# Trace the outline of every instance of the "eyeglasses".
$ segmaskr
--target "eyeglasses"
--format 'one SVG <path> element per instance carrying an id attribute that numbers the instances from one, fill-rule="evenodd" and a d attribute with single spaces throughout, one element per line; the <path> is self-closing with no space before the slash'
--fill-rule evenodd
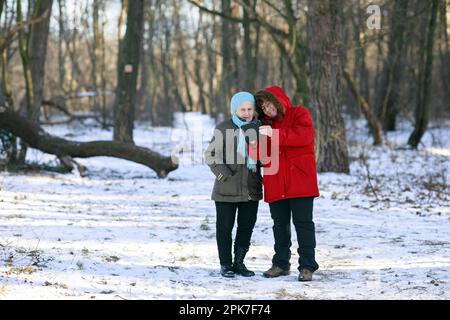
<path id="1" fill-rule="evenodd" d="M 271 107 L 271 103 L 267 101 L 265 102 L 261 105 L 261 107 L 262 111 L 266 111 L 267 110 Z"/>

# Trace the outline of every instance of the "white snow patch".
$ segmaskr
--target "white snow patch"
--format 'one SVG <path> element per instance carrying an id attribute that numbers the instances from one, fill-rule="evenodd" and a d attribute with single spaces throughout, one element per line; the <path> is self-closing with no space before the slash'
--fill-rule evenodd
<path id="1" fill-rule="evenodd" d="M 267 203 L 261 202 L 258 218 L 245 264 L 257 273 L 255 277 L 226 279 L 219 276 L 215 235 L 215 209 L 210 197 L 214 177 L 202 160 L 202 154 L 211 136 L 214 125 L 213 119 L 198 113 L 189 113 L 184 116 L 176 115 L 176 128 L 156 128 L 138 125 L 135 131 L 135 142 L 169 156 L 177 146 L 185 151 L 180 158 L 180 168 L 161 180 L 145 166 L 118 159 L 103 157 L 79 159 L 88 169 L 88 176 L 82 179 L 77 173 L 61 174 L 43 172 L 26 174 L 0 173 L 0 299 L 342 299 L 450 299 L 450 207 L 448 158 L 450 153 L 450 125 L 428 130 L 418 151 L 404 149 L 411 126 L 400 122 L 400 130 L 388 135 L 389 146 L 373 147 L 363 121 L 348 121 L 349 152 L 351 157 L 350 174 L 319 173 L 321 196 L 316 199 L 314 211 L 317 235 L 317 259 L 320 265 L 312 283 L 297 282 L 297 245 L 293 230 L 292 271 L 290 276 L 273 279 L 262 278 L 262 272 L 270 267 L 273 250 L 272 221 Z M 51 133 L 72 140 L 86 141 L 112 138 L 112 132 L 94 126 L 84 127 L 79 124 L 68 126 L 53 126 L 45 128 Z M 27 160 L 41 162 L 56 162 L 54 157 L 32 149 Z"/>

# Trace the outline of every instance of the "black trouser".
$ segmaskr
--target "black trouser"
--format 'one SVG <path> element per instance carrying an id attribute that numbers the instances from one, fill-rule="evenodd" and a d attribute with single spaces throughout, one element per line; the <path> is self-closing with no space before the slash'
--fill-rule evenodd
<path id="1" fill-rule="evenodd" d="M 291 216 L 295 227 L 299 247 L 298 250 L 299 258 L 298 262 L 299 266 L 297 269 L 306 268 L 314 272 L 320 267 L 315 260 L 315 249 L 316 245 L 315 236 L 315 226 L 313 220 L 313 197 L 305 198 L 293 198 L 274 202 L 269 204 L 272 218 L 274 222 L 273 229 L 275 243 L 274 247 L 275 253 L 272 260 L 273 264 L 284 269 L 288 269 L 290 265 L 289 261 L 291 256 L 291 226 L 290 222 Z"/>
<path id="2" fill-rule="evenodd" d="M 216 237 L 218 248 L 220 264 L 223 265 L 232 265 L 232 232 L 236 217 L 236 209 L 237 211 L 237 229 L 234 247 L 239 247 L 248 248 L 250 245 L 250 241 L 254 226 L 256 222 L 259 201 L 253 201 L 234 203 L 216 201 Z"/>

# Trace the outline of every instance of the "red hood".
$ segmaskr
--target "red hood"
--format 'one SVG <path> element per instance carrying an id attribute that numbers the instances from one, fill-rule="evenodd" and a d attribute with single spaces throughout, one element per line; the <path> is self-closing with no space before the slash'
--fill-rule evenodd
<path id="1" fill-rule="evenodd" d="M 263 90 L 269 92 L 274 95 L 277 99 L 283 106 L 285 110 L 290 108 L 293 107 L 293 106 L 289 98 L 285 93 L 283 89 L 277 86 L 274 86 L 266 88 Z"/>

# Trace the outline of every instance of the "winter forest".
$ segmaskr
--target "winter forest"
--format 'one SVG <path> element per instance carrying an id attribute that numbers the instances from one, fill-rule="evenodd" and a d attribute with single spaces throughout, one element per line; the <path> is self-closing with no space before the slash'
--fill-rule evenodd
<path id="1" fill-rule="evenodd" d="M 0 0 L 0 300 L 44 299 L 173 300 L 261 300 L 350 299 L 373 300 L 450 299 L 450 0 L 80 0 Z M 233 96 L 242 90 L 253 94 L 272 86 L 282 87 L 294 107 L 302 106 L 311 113 L 315 164 L 319 193 L 314 199 L 315 257 L 319 265 L 312 282 L 300 281 L 297 230 L 291 221 L 290 274 L 270 277 L 264 272 L 274 264 L 274 217 L 272 204 L 261 199 L 244 263 L 254 276 L 223 277 L 218 251 L 219 212 L 211 196 L 220 178 L 204 158 L 216 126 L 235 117 L 229 104 Z M 270 187 L 262 169 L 264 195 Z M 232 235 L 234 241 L 240 221 L 235 222 Z M 295 180 L 292 169 L 286 178 Z M 294 184 L 307 183 L 298 178 Z"/>

